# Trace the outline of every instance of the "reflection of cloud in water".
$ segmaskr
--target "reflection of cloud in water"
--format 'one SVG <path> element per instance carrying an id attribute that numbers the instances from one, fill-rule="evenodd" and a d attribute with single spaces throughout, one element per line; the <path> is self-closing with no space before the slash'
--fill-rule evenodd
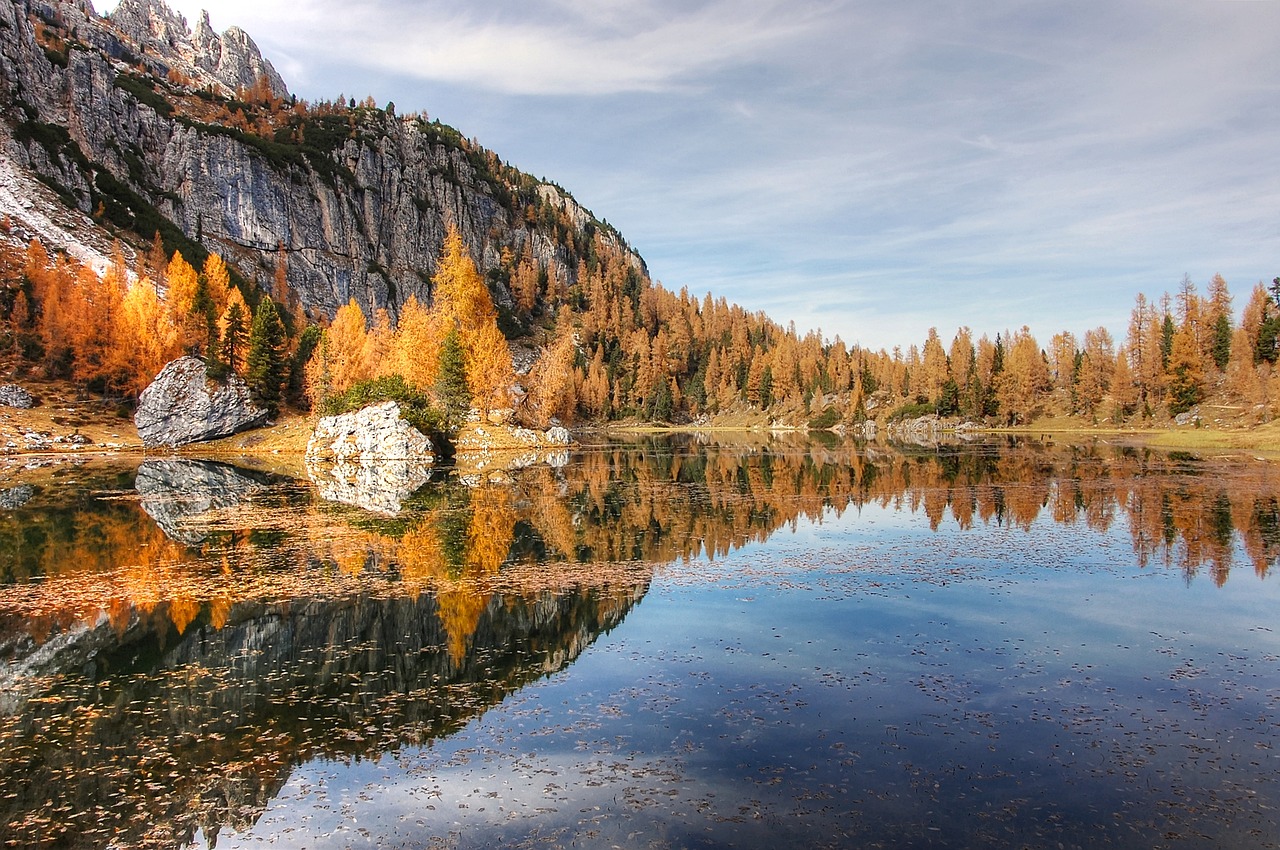
<path id="1" fill-rule="evenodd" d="M 208 532 L 195 526 L 195 522 L 213 511 L 234 507 L 251 499 L 252 495 L 263 490 L 265 486 L 231 465 L 206 461 L 180 459 L 146 460 L 138 469 L 135 486 L 141 497 L 141 506 L 170 539 L 189 545 L 198 545 L 206 539 Z"/>
<path id="2" fill-rule="evenodd" d="M 399 459 L 387 459 L 368 464 L 343 460 L 332 463 L 318 462 L 308 458 L 306 465 L 308 475 L 323 499 L 352 505 L 376 513 L 391 515 L 399 513 L 405 500 L 433 477 L 433 467 L 419 460 Z"/>

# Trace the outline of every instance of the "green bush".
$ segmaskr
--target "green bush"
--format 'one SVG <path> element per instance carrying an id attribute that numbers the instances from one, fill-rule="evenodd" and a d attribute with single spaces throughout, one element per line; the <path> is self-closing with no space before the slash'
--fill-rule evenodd
<path id="1" fill-rule="evenodd" d="M 909 419 L 914 419 L 925 416 L 932 415 L 936 412 L 933 404 L 926 402 L 921 403 L 911 403 L 902 405 L 889 414 L 888 421 L 893 422 Z"/>
<path id="2" fill-rule="evenodd" d="M 394 401 L 400 405 L 402 418 L 414 427 L 426 434 L 438 434 L 444 430 L 444 418 L 440 411 L 432 407 L 425 394 L 409 385 L 401 375 L 393 375 L 359 382 L 342 394 L 328 398 L 322 403 L 320 412 L 327 416 L 352 412 L 368 406 L 388 401 Z"/>
<path id="3" fill-rule="evenodd" d="M 811 430 L 828 430 L 839 422 L 841 418 L 840 412 L 836 407 L 832 406 L 825 409 L 808 421 L 808 428 Z"/>

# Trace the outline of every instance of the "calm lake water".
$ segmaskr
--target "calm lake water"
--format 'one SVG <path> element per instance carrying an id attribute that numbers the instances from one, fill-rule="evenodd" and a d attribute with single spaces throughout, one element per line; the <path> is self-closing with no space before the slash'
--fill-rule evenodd
<path id="1" fill-rule="evenodd" d="M 1028 442 L 904 449 L 779 439 L 737 444 L 679 438 L 588 446 L 555 463 L 463 480 L 446 470 L 397 488 L 174 459 L 0 470 L 0 844 L 29 847 L 708 847 L 1086 847 L 1280 847 L 1280 466 L 1104 446 L 1052 447 Z"/>

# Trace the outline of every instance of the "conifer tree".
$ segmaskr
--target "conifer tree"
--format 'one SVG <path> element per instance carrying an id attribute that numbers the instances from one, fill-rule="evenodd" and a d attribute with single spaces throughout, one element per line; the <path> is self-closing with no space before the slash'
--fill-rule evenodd
<path id="1" fill-rule="evenodd" d="M 290 403 L 302 408 L 308 407 L 308 393 L 307 370 L 320 344 L 323 334 L 322 329 L 316 325 L 308 325 L 299 336 L 296 348 L 290 360 L 290 365 L 287 389 L 287 398 Z"/>
<path id="2" fill-rule="evenodd" d="M 465 355 L 457 328 L 452 328 L 445 336 L 440 347 L 435 392 L 435 396 L 444 415 L 446 427 L 454 431 L 463 424 L 471 406 L 471 398 L 468 381 Z"/>
<path id="3" fill-rule="evenodd" d="M 238 297 L 229 303 L 219 323 L 221 330 L 221 342 L 220 359 L 227 369 L 238 374 L 245 370 L 246 351 L 248 334 L 246 330 L 247 318 L 246 306 L 242 298 Z M 236 290 L 236 296 L 240 295 Z"/>
<path id="4" fill-rule="evenodd" d="M 1171 413 L 1175 415 L 1183 413 L 1195 406 L 1203 398 L 1203 373 L 1200 352 L 1190 324 L 1179 329 L 1173 337 L 1168 365 L 1167 404 Z"/>
<path id="5" fill-rule="evenodd" d="M 258 305 L 249 337 L 246 361 L 246 383 L 255 402 L 267 410 L 272 417 L 278 415 L 284 375 L 285 332 L 275 305 L 269 296 L 264 295 Z"/>

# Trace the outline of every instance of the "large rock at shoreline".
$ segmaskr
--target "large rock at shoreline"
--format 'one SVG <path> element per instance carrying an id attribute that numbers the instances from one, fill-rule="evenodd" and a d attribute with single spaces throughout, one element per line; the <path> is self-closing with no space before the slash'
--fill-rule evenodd
<path id="1" fill-rule="evenodd" d="M 308 474 L 326 500 L 356 505 L 370 511 L 391 515 L 399 511 L 404 500 L 431 478 L 436 452 L 429 438 L 403 419 L 398 403 L 387 401 L 350 413 L 320 419 L 308 444 L 306 458 Z"/>
<path id="2" fill-rule="evenodd" d="M 428 438 L 402 418 L 400 407 L 396 402 L 387 401 L 360 409 L 356 412 L 320 418 L 307 447 L 307 460 L 312 461 L 352 462 L 370 464 L 388 460 L 417 460 L 427 463 L 435 463 L 435 450 Z"/>
<path id="3" fill-rule="evenodd" d="M 142 392 L 134 419 L 135 425 L 145 447 L 176 446 L 228 436 L 237 432 L 261 426 L 267 422 L 268 412 L 253 405 L 248 387 L 234 374 L 222 382 L 208 380 L 204 362 L 194 357 L 182 357 L 167 364 L 150 386 Z"/>

